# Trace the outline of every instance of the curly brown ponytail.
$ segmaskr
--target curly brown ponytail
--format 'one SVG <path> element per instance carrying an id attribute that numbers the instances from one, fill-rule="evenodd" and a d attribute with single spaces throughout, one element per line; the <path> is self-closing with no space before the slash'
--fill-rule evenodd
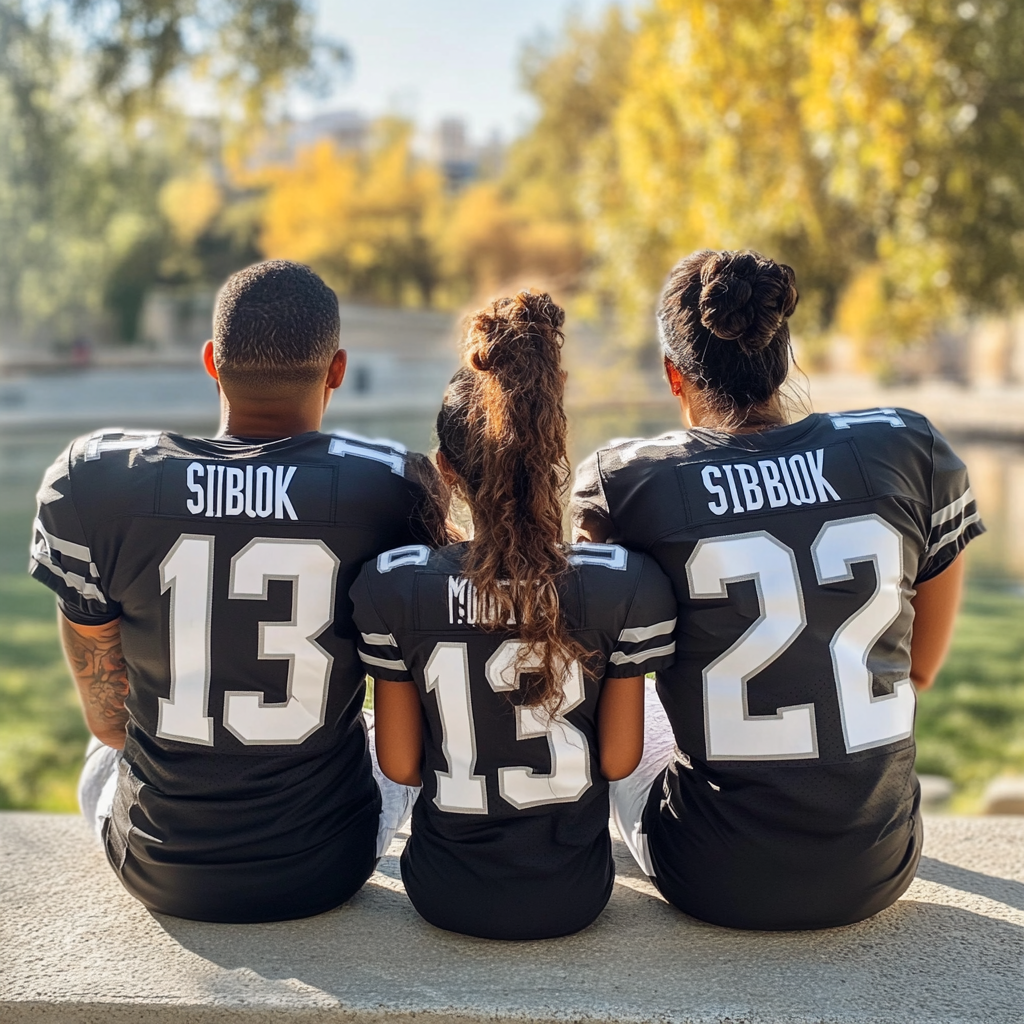
<path id="1" fill-rule="evenodd" d="M 564 312 L 548 295 L 523 291 L 511 298 L 501 298 L 468 319 L 463 365 L 449 385 L 437 422 L 439 449 L 461 479 L 459 488 L 474 514 L 474 538 L 470 541 L 463 572 L 474 583 L 481 608 L 488 608 L 487 625 L 498 629 L 514 621 L 520 637 L 542 666 L 524 677 L 523 704 L 556 710 L 562 700 L 562 677 L 566 664 L 586 654 L 567 631 L 560 612 L 557 581 L 569 569 L 562 534 L 563 497 L 571 474 L 567 451 L 567 423 L 563 407 L 564 377 L 560 363 Z"/>

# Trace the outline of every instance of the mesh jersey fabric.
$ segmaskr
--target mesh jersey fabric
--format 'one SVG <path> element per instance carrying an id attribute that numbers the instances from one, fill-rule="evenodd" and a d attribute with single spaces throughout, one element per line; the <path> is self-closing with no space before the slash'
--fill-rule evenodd
<path id="1" fill-rule="evenodd" d="M 578 534 L 628 545 L 652 555 L 671 578 L 678 601 L 677 659 L 657 676 L 657 686 L 675 735 L 678 754 L 651 791 L 644 824 L 658 886 L 676 906 L 704 920 L 742 928 L 826 927 L 862 919 L 894 901 L 910 884 L 920 852 L 919 788 L 914 771 L 914 691 L 909 679 L 913 588 L 940 573 L 983 528 L 963 463 L 925 417 L 900 408 L 811 415 L 795 424 L 741 436 L 699 429 L 613 443 L 579 467 L 570 510 Z"/>
<path id="2" fill-rule="evenodd" d="M 433 552 L 415 546 L 384 554 L 364 568 L 352 590 L 360 653 L 368 672 L 379 679 L 416 683 L 424 721 L 423 790 L 414 808 L 412 833 L 402 858 L 402 875 L 410 898 L 422 916 L 438 927 L 487 938 L 536 939 L 571 933 L 591 923 L 607 903 L 614 877 L 608 829 L 607 783 L 600 774 L 597 741 L 597 706 L 605 677 L 629 678 L 669 665 L 674 655 L 675 601 L 668 580 L 651 559 L 610 545 L 579 545 L 570 552 L 571 570 L 560 583 L 560 605 L 572 635 L 593 655 L 589 674 L 575 669 L 566 674 L 564 705 L 552 723 L 542 710 L 518 706 L 514 697 L 527 664 L 517 664 L 515 628 L 479 628 L 483 611 L 471 583 L 461 575 L 466 545 L 452 545 Z"/>
<path id="3" fill-rule="evenodd" d="M 321 912 L 346 900 L 373 871 L 380 796 L 372 775 L 361 710 L 366 680 L 357 655 L 348 589 L 365 560 L 390 546 L 422 540 L 431 467 L 425 458 L 388 444 L 314 432 L 280 440 L 202 439 L 161 432 L 141 433 L 108 430 L 75 440 L 46 473 L 40 490 L 29 572 L 56 593 L 64 616 L 86 626 L 118 619 L 129 681 L 127 737 L 112 817 L 105 838 L 108 856 L 126 888 L 153 911 L 206 920 L 235 922 L 299 917 Z"/>

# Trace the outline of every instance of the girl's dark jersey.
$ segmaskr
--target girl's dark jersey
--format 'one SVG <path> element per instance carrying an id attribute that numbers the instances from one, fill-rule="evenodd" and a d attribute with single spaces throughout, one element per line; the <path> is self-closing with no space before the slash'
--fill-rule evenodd
<path id="1" fill-rule="evenodd" d="M 517 668 L 516 629 L 479 628 L 482 612 L 472 586 L 461 574 L 465 545 L 453 545 L 433 552 L 421 546 L 386 553 L 364 568 L 352 590 L 360 650 L 367 672 L 380 679 L 416 682 L 424 723 L 423 789 L 414 807 L 412 833 L 402 858 L 402 874 L 409 897 L 425 919 L 442 928 L 487 938 L 532 939 L 568 934 L 592 922 L 608 902 L 614 875 L 609 836 L 607 783 L 600 774 L 597 740 L 597 707 L 604 677 L 635 677 L 672 664 L 675 601 L 668 581 L 653 560 L 612 545 L 579 545 L 570 552 L 571 571 L 560 585 L 561 608 L 573 636 L 593 655 L 589 675 L 575 669 L 566 674 L 564 706 L 552 722 L 538 709 L 521 707 L 515 700 L 524 663 Z"/>
<path id="2" fill-rule="evenodd" d="M 678 755 L 653 787 L 643 822 L 658 886 L 676 906 L 702 919 L 729 926 L 772 929 L 833 926 L 862 919 L 893 903 L 913 879 L 921 847 L 918 782 L 914 773 L 914 691 L 909 679 L 914 587 L 940 573 L 983 528 L 963 464 L 925 417 L 899 408 L 856 412 L 812 415 L 794 424 L 754 434 L 731 435 L 700 429 L 617 443 L 597 452 L 579 468 L 572 503 L 574 525 L 588 536 L 627 545 L 652 555 L 671 578 L 678 602 L 677 659 L 657 676 L 658 690 L 674 730 Z"/>
<path id="3" fill-rule="evenodd" d="M 94 625 L 118 619 L 129 682 L 127 737 L 113 811 L 105 836 L 107 855 L 126 888 L 154 911 L 203 920 L 245 922 L 308 916 L 337 906 L 361 886 L 373 869 L 381 796 L 372 775 L 361 709 L 366 681 L 356 650 L 348 590 L 365 560 L 394 545 L 423 540 L 431 467 L 423 457 L 351 435 L 311 433 L 275 441 L 191 438 L 169 433 L 131 434 L 114 429 L 78 439 L 53 464 L 40 487 L 30 572 L 57 594 L 63 614 L 76 623 Z"/>

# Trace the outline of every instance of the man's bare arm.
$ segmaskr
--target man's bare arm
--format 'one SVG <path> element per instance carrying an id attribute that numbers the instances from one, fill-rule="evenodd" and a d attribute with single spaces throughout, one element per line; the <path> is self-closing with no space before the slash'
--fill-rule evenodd
<path id="1" fill-rule="evenodd" d="M 99 626 L 86 626 L 75 623 L 59 613 L 61 636 L 64 651 L 76 685 L 88 728 L 104 744 L 117 749 L 124 749 L 128 717 L 124 704 L 130 690 L 122 650 L 119 619 Z"/>

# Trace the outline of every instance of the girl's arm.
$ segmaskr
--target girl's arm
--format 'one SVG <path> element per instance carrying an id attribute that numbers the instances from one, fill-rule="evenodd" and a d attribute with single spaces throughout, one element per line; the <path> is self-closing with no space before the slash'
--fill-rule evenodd
<path id="1" fill-rule="evenodd" d="M 420 773 L 423 743 L 421 711 L 418 691 L 415 683 L 375 679 L 373 689 L 376 751 L 380 769 L 386 777 L 401 785 L 416 786 L 421 784 Z"/>
<path id="2" fill-rule="evenodd" d="M 962 552 L 938 575 L 918 585 L 916 594 L 911 601 L 915 614 L 911 644 L 911 679 L 917 691 L 931 687 L 948 651 L 963 585 L 965 561 Z"/>
<path id="3" fill-rule="evenodd" d="M 643 751 L 644 731 L 644 676 L 627 678 L 606 678 L 603 683 L 598 710 L 598 736 L 601 772 L 610 782 L 626 777 L 639 765 Z"/>

